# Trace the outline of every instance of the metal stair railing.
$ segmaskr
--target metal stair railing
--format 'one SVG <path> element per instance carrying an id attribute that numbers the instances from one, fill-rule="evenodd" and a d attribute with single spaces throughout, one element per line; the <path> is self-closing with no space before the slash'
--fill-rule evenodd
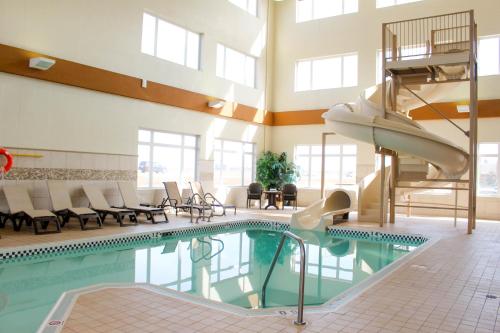
<path id="1" fill-rule="evenodd" d="M 297 319 L 293 321 L 295 325 L 304 325 L 307 323 L 303 320 L 304 302 L 304 296 L 305 274 L 305 248 L 303 239 L 293 233 L 289 231 L 285 231 L 282 236 L 279 245 L 275 254 L 269 270 L 262 288 L 262 304 L 265 308 L 266 298 L 266 288 L 280 253 L 287 238 L 293 239 L 299 244 L 300 250 L 300 274 L 298 296 L 298 308 Z"/>

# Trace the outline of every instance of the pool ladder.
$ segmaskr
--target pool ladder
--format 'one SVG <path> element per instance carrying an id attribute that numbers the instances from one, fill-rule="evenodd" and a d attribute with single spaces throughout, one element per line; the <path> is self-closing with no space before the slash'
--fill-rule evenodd
<path id="1" fill-rule="evenodd" d="M 278 247 L 263 285 L 262 290 L 262 304 L 265 308 L 266 298 L 266 291 L 267 285 L 285 241 L 287 237 L 294 240 L 299 244 L 300 250 L 300 275 L 298 297 L 298 306 L 297 319 L 293 321 L 295 325 L 305 325 L 306 323 L 303 318 L 304 302 L 305 269 L 305 248 L 303 239 L 293 233 L 289 231 L 285 231 L 282 236 Z"/>

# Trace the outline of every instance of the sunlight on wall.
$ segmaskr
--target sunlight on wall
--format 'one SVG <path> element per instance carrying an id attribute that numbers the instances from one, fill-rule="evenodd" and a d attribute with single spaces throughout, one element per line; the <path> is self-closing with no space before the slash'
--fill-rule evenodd
<path id="1" fill-rule="evenodd" d="M 247 125 L 244 131 L 243 132 L 241 139 L 241 141 L 250 142 L 254 142 L 256 139 L 256 135 L 258 128 L 256 125 Z"/>
<path id="2" fill-rule="evenodd" d="M 267 24 L 264 24 L 260 30 L 251 47 L 250 52 L 253 56 L 258 57 L 260 57 L 266 45 Z"/>
<path id="3" fill-rule="evenodd" d="M 211 121 L 211 122 L 206 132 L 205 148 L 205 152 L 204 159 L 208 160 L 212 158 L 214 142 L 214 138 L 220 137 L 228 122 L 226 119 L 216 118 Z"/>

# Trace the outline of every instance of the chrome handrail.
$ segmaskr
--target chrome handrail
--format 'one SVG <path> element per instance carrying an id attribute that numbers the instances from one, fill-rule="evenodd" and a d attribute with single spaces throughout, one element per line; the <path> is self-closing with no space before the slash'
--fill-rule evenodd
<path id="1" fill-rule="evenodd" d="M 297 319 L 293 321 L 295 325 L 304 325 L 307 323 L 303 320 L 304 300 L 305 271 L 305 248 L 303 239 L 293 233 L 289 231 L 285 231 L 282 236 L 279 245 L 275 254 L 269 270 L 262 288 L 262 304 L 265 308 L 266 298 L 266 288 L 280 253 L 283 247 L 286 238 L 290 238 L 294 240 L 299 244 L 300 250 L 300 274 L 299 287 L 298 306 L 298 310 Z"/>

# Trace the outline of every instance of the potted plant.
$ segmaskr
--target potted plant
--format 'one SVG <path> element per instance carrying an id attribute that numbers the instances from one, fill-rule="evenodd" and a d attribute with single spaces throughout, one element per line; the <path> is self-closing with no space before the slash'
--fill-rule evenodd
<path id="1" fill-rule="evenodd" d="M 256 166 L 256 180 L 262 184 L 266 190 L 273 189 L 279 190 L 285 184 L 290 183 L 294 183 L 299 175 L 295 164 L 287 160 L 287 154 L 284 152 L 279 154 L 268 151 L 263 153 L 257 161 Z"/>

